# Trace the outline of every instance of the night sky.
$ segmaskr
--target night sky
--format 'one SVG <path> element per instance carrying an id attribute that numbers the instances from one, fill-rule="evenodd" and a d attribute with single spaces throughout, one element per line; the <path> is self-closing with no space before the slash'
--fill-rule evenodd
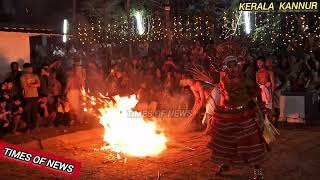
<path id="1" fill-rule="evenodd" d="M 55 28 L 59 27 L 62 22 L 64 18 L 71 19 L 72 9 L 72 0 L 0 0 L 0 24 L 5 24 L 21 26 L 22 25 L 26 25 L 36 27 L 40 27 Z"/>
<path id="2" fill-rule="evenodd" d="M 23 27 L 29 26 L 37 28 L 51 28 L 56 30 L 61 28 L 62 22 L 64 18 L 71 20 L 72 18 L 72 0 L 0 0 L 0 26 L 7 25 L 14 26 Z M 171 0 L 172 9 L 174 9 L 176 13 L 182 13 L 179 15 L 184 15 L 185 12 L 191 12 L 185 9 L 201 9 L 204 7 L 199 7 L 204 5 L 203 0 Z M 222 6 L 229 3 L 235 0 L 219 0 L 217 6 Z M 89 0 L 77 0 L 77 9 L 81 8 L 78 6 L 82 6 Z M 107 1 L 115 1 L 113 0 L 94 0 L 91 2 L 100 2 L 97 4 L 103 4 Z M 120 0 L 119 4 L 125 2 L 125 0 Z M 134 0 L 130 0 L 133 2 Z"/>

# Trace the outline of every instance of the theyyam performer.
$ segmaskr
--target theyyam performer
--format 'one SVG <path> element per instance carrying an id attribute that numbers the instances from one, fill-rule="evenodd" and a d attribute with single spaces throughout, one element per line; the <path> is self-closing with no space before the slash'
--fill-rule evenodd
<path id="1" fill-rule="evenodd" d="M 263 179 L 263 175 L 261 167 L 261 163 L 264 161 L 267 145 L 263 135 L 263 122 L 262 118 L 259 118 L 259 108 L 255 101 L 260 92 L 260 88 L 256 84 L 245 78 L 244 74 L 242 72 L 242 65 L 244 61 L 246 50 L 237 42 L 228 41 L 218 45 L 215 49 L 215 56 L 212 60 L 220 73 L 220 82 L 219 86 L 221 95 L 220 98 L 220 103 L 214 110 L 209 121 L 208 122 L 210 127 L 207 133 L 211 138 L 208 144 L 208 148 L 212 149 L 212 160 L 219 165 L 216 175 L 219 175 L 225 171 L 229 171 L 231 167 L 241 167 L 248 166 L 254 168 L 254 179 L 257 180 Z"/>

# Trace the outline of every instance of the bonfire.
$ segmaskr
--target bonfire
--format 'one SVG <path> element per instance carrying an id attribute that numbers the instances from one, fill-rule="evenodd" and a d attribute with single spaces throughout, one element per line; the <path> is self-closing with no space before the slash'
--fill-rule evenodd
<path id="1" fill-rule="evenodd" d="M 133 109 L 136 105 L 139 102 L 134 94 L 128 97 L 122 97 L 118 96 L 112 97 L 103 96 L 101 93 L 99 97 L 89 96 L 83 89 L 82 93 L 85 101 L 84 105 L 86 105 L 84 109 L 85 111 L 96 114 L 104 128 L 104 140 L 107 145 L 103 149 L 111 150 L 117 153 L 117 155 L 122 154 L 126 156 L 142 157 L 149 156 L 157 156 L 166 149 L 167 138 L 163 132 L 154 121 L 146 121 L 139 112 L 134 112 Z M 98 113 L 94 113 L 92 106 L 94 106 L 99 103 Z M 134 117 L 129 115 L 134 113 Z M 87 107 L 89 103 L 90 108 Z"/>

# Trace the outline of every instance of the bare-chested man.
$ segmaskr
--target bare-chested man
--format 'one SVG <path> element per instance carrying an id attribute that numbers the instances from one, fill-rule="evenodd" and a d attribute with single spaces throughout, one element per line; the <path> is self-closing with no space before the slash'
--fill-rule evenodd
<path id="1" fill-rule="evenodd" d="M 81 89 L 84 87 L 85 83 L 85 73 L 83 68 L 79 64 L 75 64 L 73 69 L 72 73 L 69 78 L 68 78 L 66 87 L 64 91 L 64 93 L 67 97 L 71 107 L 73 115 L 75 116 L 80 123 L 82 123 L 82 118 L 80 114 L 81 112 L 80 107 L 80 103 Z"/>
<path id="2" fill-rule="evenodd" d="M 280 112 L 280 97 L 281 87 L 283 83 L 280 77 L 280 71 L 278 68 L 274 67 L 271 59 L 267 59 L 265 62 L 265 66 L 267 70 L 271 71 L 274 77 L 275 87 L 273 91 L 273 100 L 272 105 L 273 111 L 275 114 L 275 118 L 273 124 L 274 122 L 274 124 L 276 128 L 278 123 Z"/>
<path id="3" fill-rule="evenodd" d="M 265 105 L 267 112 L 268 117 L 270 121 L 273 121 L 272 110 L 273 93 L 275 89 L 275 84 L 273 72 L 265 68 L 265 63 L 263 60 L 259 59 L 257 62 L 257 64 L 259 68 L 258 72 L 256 74 L 256 81 L 259 86 L 260 86 L 261 90 L 261 94 L 262 100 L 265 104 Z"/>
<path id="4" fill-rule="evenodd" d="M 201 82 L 197 81 L 196 81 L 190 77 L 186 77 L 181 80 L 181 85 L 185 86 L 189 86 L 194 96 L 195 100 L 192 110 L 192 113 L 190 117 L 189 118 L 189 123 L 193 123 L 195 119 L 200 112 L 201 108 L 204 106 L 205 102 L 206 95 L 205 90 Z"/>

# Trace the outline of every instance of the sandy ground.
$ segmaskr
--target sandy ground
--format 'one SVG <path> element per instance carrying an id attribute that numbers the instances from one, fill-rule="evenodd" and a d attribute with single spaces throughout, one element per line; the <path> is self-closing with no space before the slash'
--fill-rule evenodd
<path id="1" fill-rule="evenodd" d="M 81 162 L 81 172 L 79 178 L 85 180 L 89 179 L 106 180 L 128 179 L 141 180 L 145 179 L 156 180 L 160 173 L 160 179 L 172 179 L 183 180 L 212 179 L 243 180 L 252 179 L 252 169 L 248 168 L 239 169 L 235 169 L 227 173 L 221 177 L 216 177 L 213 170 L 216 166 L 209 160 L 210 152 L 206 147 L 208 139 L 202 132 L 192 133 L 175 136 L 170 136 L 170 141 L 167 149 L 159 157 L 135 158 L 127 158 L 127 161 L 121 160 L 117 160 L 113 152 L 99 150 L 103 144 L 102 139 L 103 129 L 94 129 L 92 130 L 80 131 L 43 140 L 44 151 L 59 156 L 76 160 Z M 278 140 L 272 147 L 272 152 L 268 153 L 267 159 L 263 166 L 266 180 L 315 180 L 320 178 L 320 127 L 307 128 L 281 129 L 281 135 Z M 0 160 L 0 179 L 66 179 L 58 175 L 52 174 L 42 170 L 34 169 L 2 160 Z M 21 145 L 34 149 L 40 150 L 36 141 L 30 141 Z M 184 146 L 194 149 L 192 150 L 182 147 Z M 23 137 L 18 136 L 16 140 Z"/>

